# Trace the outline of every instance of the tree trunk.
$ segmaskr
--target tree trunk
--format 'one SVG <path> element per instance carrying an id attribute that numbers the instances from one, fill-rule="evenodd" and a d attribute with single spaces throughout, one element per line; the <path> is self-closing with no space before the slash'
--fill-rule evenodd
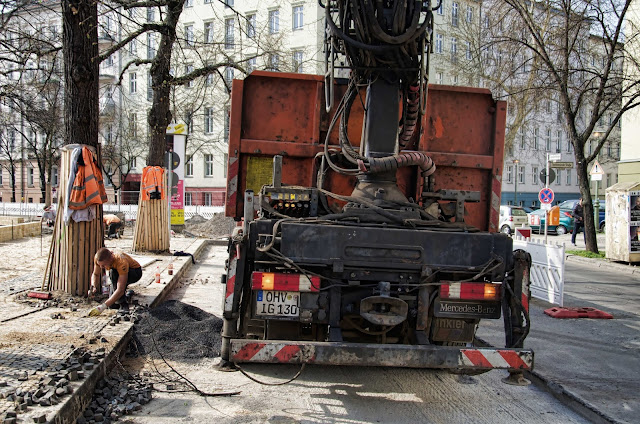
<path id="1" fill-rule="evenodd" d="M 176 29 L 184 4 L 184 0 L 168 1 L 163 27 L 165 27 L 154 59 L 150 69 L 152 81 L 153 95 L 152 105 L 148 115 L 148 122 L 151 132 L 149 152 L 147 159 L 147 166 L 158 166 L 168 168 L 165 162 L 166 140 L 166 130 L 172 119 L 171 108 L 171 77 L 170 72 L 172 51 L 176 38 Z M 169 242 L 168 203 L 172 193 L 168 189 L 164 200 L 143 200 L 141 195 L 139 199 L 138 210 L 138 217 L 134 231 L 134 251 L 155 250 L 169 250 Z M 148 240 L 149 234 L 156 234 L 159 240 L 156 248 L 152 248 Z M 165 202 L 162 206 L 154 205 L 159 202 Z M 166 170 L 171 173 L 171 168 Z"/>
<path id="2" fill-rule="evenodd" d="M 583 207 L 585 242 L 586 250 L 594 253 L 598 253 L 598 249 L 595 229 L 594 212 L 590 190 L 590 181 L 587 169 L 588 165 L 585 160 L 583 152 L 584 143 L 574 143 L 577 174 L 581 196 L 583 200 L 582 203 Z"/>
<path id="3" fill-rule="evenodd" d="M 98 99 L 99 88 L 97 26 L 97 3 L 90 0 L 62 0 L 63 30 L 63 50 L 65 77 L 65 145 L 90 145 L 100 161 L 98 142 L 98 118 L 99 114 Z M 89 287 L 94 257 L 97 250 L 103 246 L 103 238 L 102 205 L 97 205 L 96 218 L 88 222 L 75 222 L 72 218 L 67 226 L 63 221 L 69 175 L 70 160 L 72 147 L 64 148 L 60 179 L 56 225 L 50 251 L 48 288 L 63 290 L 73 295 L 85 295 Z"/>

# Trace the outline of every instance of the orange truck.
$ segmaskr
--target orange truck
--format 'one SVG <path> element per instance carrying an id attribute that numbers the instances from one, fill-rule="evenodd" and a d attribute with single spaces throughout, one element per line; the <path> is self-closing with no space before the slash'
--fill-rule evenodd
<path id="1" fill-rule="evenodd" d="M 506 102 L 495 101 L 486 89 L 428 85 L 428 61 L 433 34 L 433 13 L 440 5 L 427 2 L 361 2 L 357 0 L 327 0 L 325 7 L 327 28 L 325 43 L 326 74 L 322 76 L 255 71 L 244 80 L 232 82 L 226 214 L 242 223 L 230 237 L 224 287 L 222 354 L 224 367 L 243 362 L 328 364 L 442 368 L 471 374 L 496 368 L 509 369 L 515 383 L 521 382 L 522 371 L 533 368 L 533 351 L 522 348 L 529 329 L 528 309 L 530 256 L 524 251 L 514 251 L 511 239 L 498 231 L 506 110 Z M 481 320 L 504 320 L 505 348 L 481 347 L 475 335 Z M 342 80 L 335 77 L 340 62 L 348 64 L 349 78 Z"/>
<path id="2" fill-rule="evenodd" d="M 427 110 L 413 141 L 419 151 L 426 152 L 438 165 L 428 188 L 416 167 L 397 170 L 397 185 L 407 198 L 418 199 L 423 210 L 435 211 L 439 218 L 424 225 L 405 216 L 400 223 L 383 215 L 372 219 L 357 205 L 345 215 L 342 211 L 350 203 L 357 177 L 335 173 L 324 163 L 325 140 L 328 152 L 339 150 L 338 131 L 329 132 L 331 114 L 324 110 L 323 77 L 257 71 L 242 81 L 233 81 L 226 214 L 243 222 L 230 239 L 225 285 L 223 359 L 230 362 L 273 362 L 444 368 L 475 372 L 496 368 L 523 370 L 533 367 L 533 351 L 521 348 L 528 331 L 529 257 L 524 251 L 513 252 L 511 239 L 498 231 L 506 104 L 493 99 L 488 90 L 430 85 Z M 504 319 L 506 348 L 478 348 L 475 333 L 481 320 Z M 363 109 L 352 111 L 348 131 L 357 132 L 362 126 Z M 336 96 L 344 87 L 336 83 Z"/>

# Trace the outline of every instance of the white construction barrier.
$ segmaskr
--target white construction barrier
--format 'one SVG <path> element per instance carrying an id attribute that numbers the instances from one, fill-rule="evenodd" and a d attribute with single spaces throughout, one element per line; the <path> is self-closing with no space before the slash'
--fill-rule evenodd
<path id="1" fill-rule="evenodd" d="M 555 245 L 545 244 L 542 240 L 538 241 L 530 239 L 514 238 L 513 243 L 513 248 L 525 250 L 531 255 L 532 259 L 530 286 L 532 297 L 540 299 L 563 307 L 564 269 L 565 249 L 564 245 Z"/>

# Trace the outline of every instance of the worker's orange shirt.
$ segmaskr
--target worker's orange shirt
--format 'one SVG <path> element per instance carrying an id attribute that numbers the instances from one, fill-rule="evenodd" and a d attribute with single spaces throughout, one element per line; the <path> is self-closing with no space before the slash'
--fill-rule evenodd
<path id="1" fill-rule="evenodd" d="M 114 260 L 110 266 L 105 266 L 105 270 L 115 269 L 119 275 L 127 275 L 130 269 L 141 268 L 140 264 L 135 260 L 125 253 L 121 252 L 112 252 Z M 94 257 L 94 269 L 100 270 L 100 267 Z"/>

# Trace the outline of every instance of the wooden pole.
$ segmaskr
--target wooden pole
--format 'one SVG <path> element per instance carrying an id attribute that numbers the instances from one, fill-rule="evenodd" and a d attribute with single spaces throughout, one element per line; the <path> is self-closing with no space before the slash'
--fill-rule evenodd
<path id="1" fill-rule="evenodd" d="M 169 250 L 170 244 L 168 214 L 168 201 L 167 197 L 170 193 L 167 186 L 167 172 L 164 173 L 163 183 L 165 195 L 165 199 L 160 199 L 142 200 L 142 192 L 139 197 L 138 210 L 134 232 L 133 245 L 133 252 L 139 252 L 149 251 L 158 252 L 165 252 Z"/>
<path id="2" fill-rule="evenodd" d="M 90 221 L 75 222 L 72 218 L 67 226 L 64 221 L 64 208 L 67 201 L 67 187 L 71 165 L 71 156 L 74 149 L 81 145 L 68 145 L 63 147 L 60 171 L 60 184 L 58 198 L 58 206 L 54 232 L 51 243 L 48 271 L 49 271 L 47 287 L 52 290 L 60 290 L 76 296 L 84 296 L 88 292 L 91 282 L 91 274 L 93 270 L 93 259 L 98 249 L 104 246 L 103 237 L 102 205 L 96 205 L 96 217 Z M 95 148 L 88 146 L 91 151 L 95 154 Z"/>

